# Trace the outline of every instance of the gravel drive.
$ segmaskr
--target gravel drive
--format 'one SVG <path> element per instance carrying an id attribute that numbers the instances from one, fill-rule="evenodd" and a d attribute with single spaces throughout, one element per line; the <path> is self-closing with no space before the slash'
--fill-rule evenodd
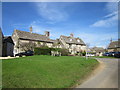
<path id="1" fill-rule="evenodd" d="M 77 86 L 77 88 L 118 88 L 118 59 L 104 58 L 95 58 L 103 64 L 102 66 L 104 66 L 100 69 L 97 69 L 97 72 L 88 79 L 81 84 L 82 85 Z"/>

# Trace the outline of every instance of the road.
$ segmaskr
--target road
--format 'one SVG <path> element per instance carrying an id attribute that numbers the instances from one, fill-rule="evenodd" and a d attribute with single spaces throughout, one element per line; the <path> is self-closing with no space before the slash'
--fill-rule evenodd
<path id="1" fill-rule="evenodd" d="M 101 63 L 99 67 L 96 69 L 98 71 L 95 71 L 93 75 L 89 77 L 86 81 L 85 81 L 80 85 L 76 87 L 79 88 L 118 88 L 118 59 L 103 58 L 97 58 L 97 60 Z"/>

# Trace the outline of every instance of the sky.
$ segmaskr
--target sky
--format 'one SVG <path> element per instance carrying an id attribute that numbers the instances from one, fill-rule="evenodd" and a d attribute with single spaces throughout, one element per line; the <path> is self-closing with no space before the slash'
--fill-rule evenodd
<path id="1" fill-rule="evenodd" d="M 88 43 L 90 47 L 99 46 L 97 47 L 102 47 L 106 48 L 110 42 L 111 38 L 113 39 L 111 40 L 117 40 L 118 38 L 118 3 L 112 2 L 3 2 L 2 5 L 2 30 L 4 35 L 7 36 L 11 36 L 14 30 L 16 29 L 29 32 L 29 27 L 32 26 L 33 28 L 33 32 L 36 33 L 40 34 L 44 34 L 45 31 L 50 31 L 50 38 L 52 39 L 56 39 L 60 37 L 60 35 L 62 35 L 69 36 L 71 32 L 72 33 L 74 34 L 74 37 L 78 37 L 82 39 L 87 45 Z"/>

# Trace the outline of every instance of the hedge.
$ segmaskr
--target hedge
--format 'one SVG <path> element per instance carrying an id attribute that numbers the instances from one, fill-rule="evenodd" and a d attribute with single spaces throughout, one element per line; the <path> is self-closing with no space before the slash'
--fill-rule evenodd
<path id="1" fill-rule="evenodd" d="M 34 48 L 34 54 L 37 55 L 50 55 L 51 54 L 51 50 L 48 48 Z"/>
<path id="2" fill-rule="evenodd" d="M 51 51 L 56 51 L 61 52 L 62 57 L 63 56 L 67 56 L 69 53 L 67 49 L 55 48 L 41 47 L 43 48 L 34 48 L 34 54 L 37 55 L 51 55 Z"/>

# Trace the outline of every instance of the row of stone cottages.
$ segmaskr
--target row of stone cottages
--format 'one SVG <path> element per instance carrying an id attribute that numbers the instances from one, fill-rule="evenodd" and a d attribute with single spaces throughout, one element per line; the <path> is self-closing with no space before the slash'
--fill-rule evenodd
<path id="1" fill-rule="evenodd" d="M 0 46 L 2 50 L 0 51 L 2 51 L 0 56 L 13 56 L 18 53 L 23 52 L 29 49 L 33 49 L 34 47 L 32 46 L 39 47 L 44 46 L 44 45 L 49 47 L 52 48 L 63 48 L 68 49 L 71 54 L 73 55 L 75 54 L 86 50 L 86 46 L 84 42 L 79 38 L 75 38 L 73 34 L 70 34 L 70 36 L 67 36 L 61 35 L 59 39 L 54 40 L 50 39 L 50 32 L 46 31 L 45 30 L 45 35 L 38 34 L 34 33 L 32 33 L 32 27 L 30 27 L 30 32 L 23 31 L 17 30 L 15 29 L 12 35 L 12 38 L 11 36 L 5 37 L 3 35 L 1 29 L 0 31 L 1 41 L 0 39 L 1 46 Z"/>
<path id="2" fill-rule="evenodd" d="M 75 54 L 81 52 L 86 51 L 86 46 L 84 42 L 79 38 L 75 38 L 73 34 L 70 34 L 70 36 L 65 36 L 61 35 L 59 39 L 53 40 L 49 38 L 50 34 L 50 32 L 46 31 L 45 30 L 45 35 L 38 34 L 34 33 L 32 33 L 32 27 L 30 27 L 30 32 L 27 32 L 18 30 L 14 30 L 13 35 L 12 33 L 12 37 L 10 36 L 4 36 L 0 28 L 0 56 L 13 56 L 18 53 L 23 52 L 31 48 L 31 49 L 35 48 L 33 46 L 37 47 L 41 47 L 41 46 L 45 45 L 49 47 L 58 48 L 64 48 L 68 49 L 71 54 Z M 119 51 L 120 51 L 120 39 L 117 41 L 111 41 L 107 49 L 108 52 Z M 92 48 L 88 48 L 87 50 L 88 52 L 92 52 L 96 53 L 97 56 L 101 56 L 105 51 L 106 50 L 100 47 L 94 47 Z"/>

